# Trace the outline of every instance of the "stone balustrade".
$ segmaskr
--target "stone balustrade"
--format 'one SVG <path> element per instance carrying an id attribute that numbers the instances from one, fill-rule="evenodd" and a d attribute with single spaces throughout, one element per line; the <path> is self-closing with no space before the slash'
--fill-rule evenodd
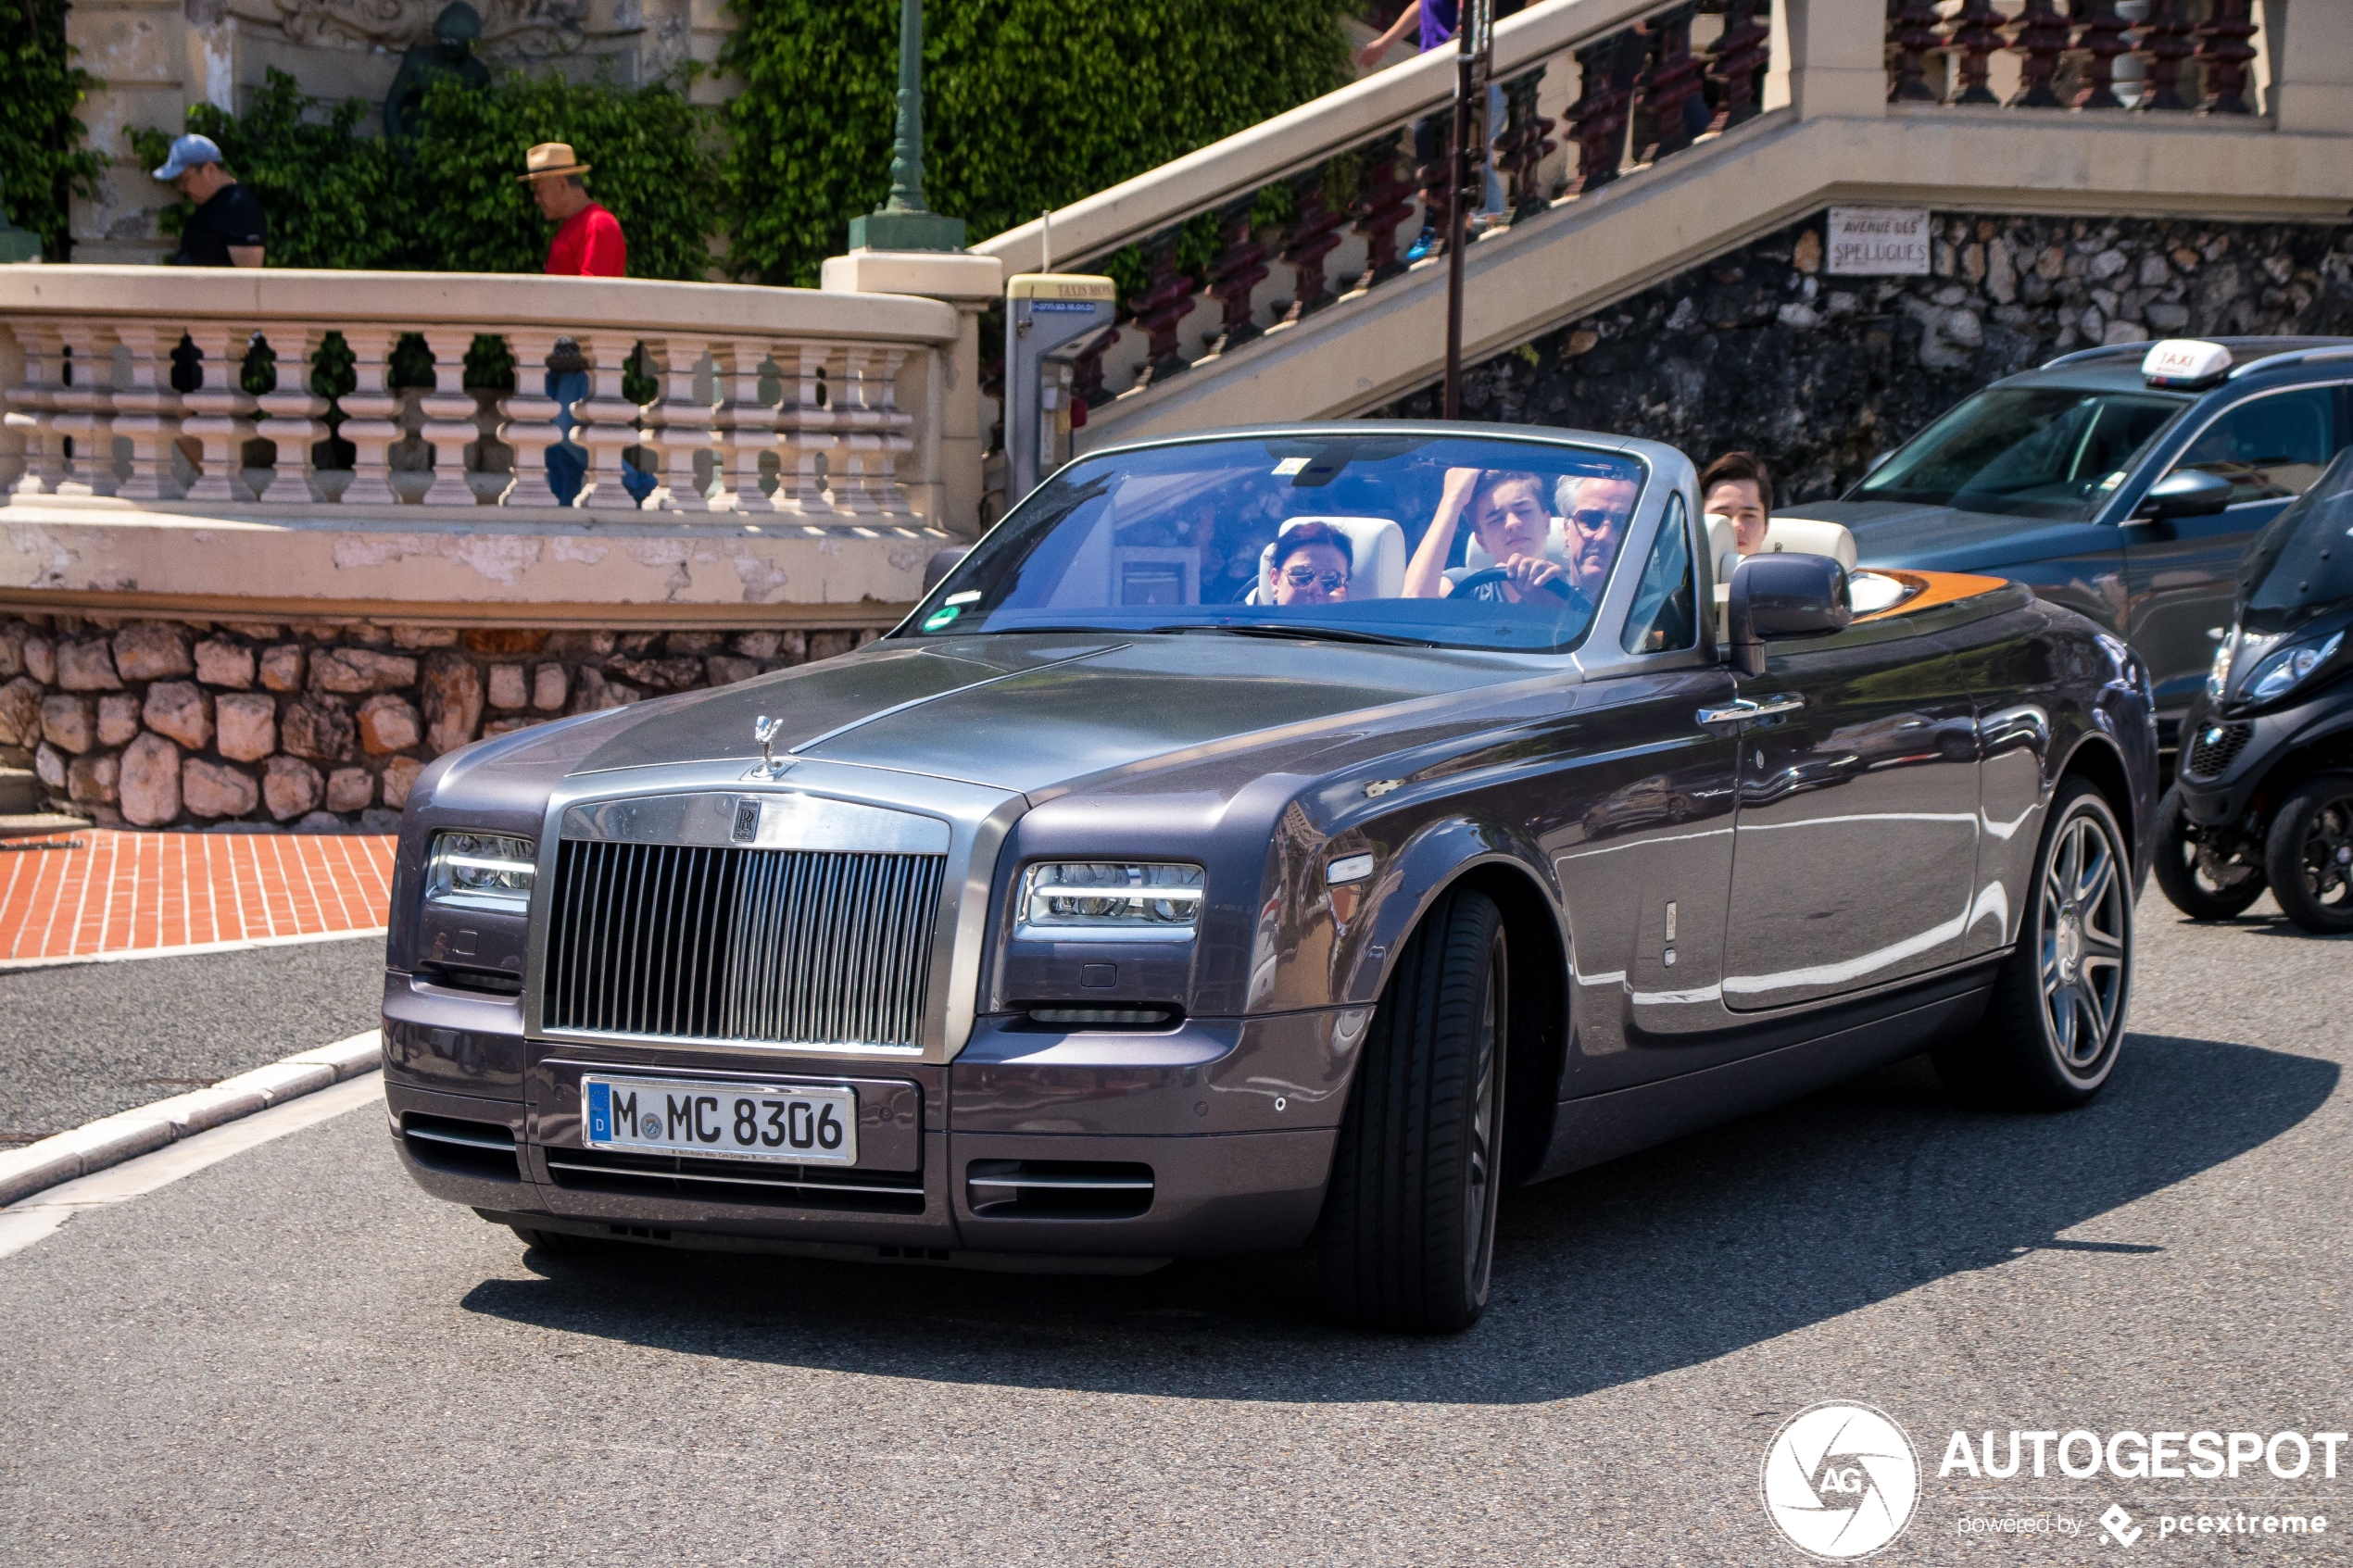
<path id="1" fill-rule="evenodd" d="M 931 299 L 624 280 L 346 272 L 177 272 L 127 267 L 59 267 L 0 271 L 0 329 L 7 335 L 6 478 L 12 506 L 63 496 L 189 506 L 210 512 L 352 516 L 362 510 L 679 513 L 674 521 L 779 515 L 822 524 L 937 517 L 940 478 L 936 392 L 961 330 L 955 308 Z"/>
<path id="2" fill-rule="evenodd" d="M 1889 103 L 2248 115 L 2254 113 L 2255 0 L 2069 0 L 2064 14 L 2055 0 L 1898 0 L 1889 7 L 1886 33 Z"/>

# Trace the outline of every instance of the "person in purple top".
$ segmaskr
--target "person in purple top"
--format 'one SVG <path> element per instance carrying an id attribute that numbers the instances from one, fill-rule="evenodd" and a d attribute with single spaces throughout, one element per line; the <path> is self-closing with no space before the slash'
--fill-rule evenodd
<path id="1" fill-rule="evenodd" d="M 1388 29 L 1359 50 L 1355 59 L 1361 70 L 1370 70 L 1410 31 L 1418 28 L 1418 47 L 1423 54 L 1453 43 L 1460 18 L 1460 0 L 1409 0 Z M 1414 136 L 1416 164 L 1426 169 L 1439 158 L 1443 148 L 1452 111 L 1441 111 L 1415 122 Z M 1409 266 L 1441 249 L 1443 236 L 1427 222 L 1404 257 Z M 1485 205 L 1479 217 L 1486 219 L 1501 209 L 1501 188 L 1491 168 L 1486 173 Z M 1500 88 L 1491 86 L 1488 94 L 1490 126 L 1502 115 Z M 1516 4 L 1498 4 L 1495 12 L 1500 17 L 1519 9 Z M 1481 225 L 1474 222 L 1470 230 L 1475 233 Z"/>

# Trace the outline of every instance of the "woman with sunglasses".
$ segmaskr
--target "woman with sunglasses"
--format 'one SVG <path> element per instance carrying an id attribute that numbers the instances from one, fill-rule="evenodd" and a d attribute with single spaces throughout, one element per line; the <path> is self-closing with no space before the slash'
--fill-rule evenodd
<path id="1" fill-rule="evenodd" d="M 1353 561 L 1347 538 L 1327 524 L 1307 521 L 1285 531 L 1278 539 L 1272 572 L 1271 596 L 1274 603 L 1284 606 L 1304 606 L 1345 601 Z"/>

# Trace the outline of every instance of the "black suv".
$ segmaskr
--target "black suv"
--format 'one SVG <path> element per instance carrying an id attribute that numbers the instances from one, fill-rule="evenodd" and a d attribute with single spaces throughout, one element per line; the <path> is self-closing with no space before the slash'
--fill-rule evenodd
<path id="1" fill-rule="evenodd" d="M 2353 339 L 2273 337 L 2121 344 L 2072 353 L 1978 392 L 1883 458 L 1840 501 L 1792 507 L 1788 515 L 1838 521 L 1853 533 L 1861 564 L 1982 572 L 2011 578 L 2124 636 L 2152 668 L 2163 745 L 2176 746 L 2182 717 L 2205 677 L 2232 609 L 2234 571 L 2246 543 L 2353 441 Z"/>

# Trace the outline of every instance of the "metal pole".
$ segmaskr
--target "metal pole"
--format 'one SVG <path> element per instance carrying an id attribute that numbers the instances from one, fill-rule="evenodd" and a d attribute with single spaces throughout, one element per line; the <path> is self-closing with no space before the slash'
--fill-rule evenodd
<path id="1" fill-rule="evenodd" d="M 1467 207 L 1484 189 L 1473 187 L 1473 161 L 1469 145 L 1474 121 L 1474 100 L 1484 89 L 1491 66 L 1491 0 L 1462 0 L 1457 11 L 1456 76 L 1450 177 L 1453 194 L 1449 207 L 1447 237 L 1448 278 L 1446 332 L 1441 416 L 1449 420 L 1461 418 L 1461 355 Z M 1483 168 L 1484 147 L 1478 164 Z"/>
<path id="2" fill-rule="evenodd" d="M 902 0 L 900 10 L 900 35 L 897 107 L 892 166 L 892 186 L 885 211 L 920 213 L 926 210 L 923 187 L 923 152 L 921 65 L 922 34 L 921 0 Z"/>

